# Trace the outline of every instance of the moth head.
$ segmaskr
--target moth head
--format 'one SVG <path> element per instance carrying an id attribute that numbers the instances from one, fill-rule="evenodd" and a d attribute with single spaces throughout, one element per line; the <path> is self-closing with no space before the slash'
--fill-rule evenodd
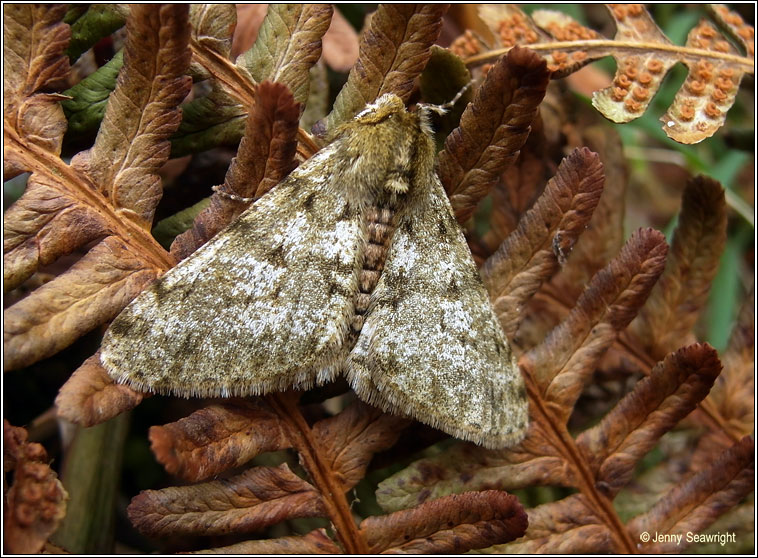
<path id="1" fill-rule="evenodd" d="M 431 131 L 424 111 L 407 111 L 403 100 L 396 95 L 389 93 L 381 96 L 358 113 L 348 122 L 338 127 L 334 137 L 342 143 L 342 152 L 346 158 L 347 179 L 352 184 L 358 184 L 372 196 L 385 194 L 394 195 L 406 194 L 422 176 L 427 180 L 429 172 L 433 172 L 434 155 Z"/>
<path id="2" fill-rule="evenodd" d="M 398 96 L 388 93 L 377 98 L 375 102 L 368 104 L 365 108 L 355 115 L 353 121 L 365 124 L 376 124 L 397 114 L 401 114 L 406 112 L 405 106 L 402 100 Z"/>

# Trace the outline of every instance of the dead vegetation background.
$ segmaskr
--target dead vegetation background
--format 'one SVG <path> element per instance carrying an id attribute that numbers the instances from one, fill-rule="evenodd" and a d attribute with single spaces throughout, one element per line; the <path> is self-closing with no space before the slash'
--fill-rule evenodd
<path id="1" fill-rule="evenodd" d="M 494 6 L 384 5 L 367 17 L 355 6 L 273 5 L 268 8 L 215 5 L 81 6 L 5 5 L 4 158 L 6 207 L 4 219 L 4 395 L 5 539 L 6 552 L 197 551 L 264 553 L 549 552 L 753 552 L 753 394 L 752 127 L 753 26 L 733 10 L 716 4 L 705 13 L 656 7 L 655 18 L 641 5 L 590 6 L 575 14 Z M 498 452 L 444 438 L 440 433 L 358 403 L 342 384 L 245 400 L 179 400 L 146 396 L 113 383 L 99 365 L 97 345 L 107 323 L 144 287 L 211 237 L 247 207 L 210 189 L 257 199 L 323 144 L 324 133 L 385 91 L 412 101 L 445 102 L 473 77 L 477 84 L 438 126 L 439 174 L 467 236 L 504 330 L 513 341 L 529 389 L 531 426 L 523 443 Z M 731 546 L 658 544 L 644 540 L 643 533 L 687 533 L 736 533 Z"/>

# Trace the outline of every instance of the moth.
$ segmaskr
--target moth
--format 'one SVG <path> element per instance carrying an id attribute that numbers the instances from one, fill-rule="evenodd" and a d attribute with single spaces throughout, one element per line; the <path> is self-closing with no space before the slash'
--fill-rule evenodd
<path id="1" fill-rule="evenodd" d="M 389 412 L 408 416 L 460 438 L 492 448 L 510 447 L 522 438 L 527 424 L 527 404 L 523 380 L 441 183 L 435 172 L 435 150 L 427 107 L 408 112 L 399 96 L 385 94 L 335 130 L 331 143 L 293 171 L 224 230 L 146 289 L 115 319 L 105 334 L 100 360 L 113 378 L 138 390 L 183 396 L 220 397 L 258 395 L 293 387 L 304 389 L 331 381 L 342 373 L 360 399 Z"/>

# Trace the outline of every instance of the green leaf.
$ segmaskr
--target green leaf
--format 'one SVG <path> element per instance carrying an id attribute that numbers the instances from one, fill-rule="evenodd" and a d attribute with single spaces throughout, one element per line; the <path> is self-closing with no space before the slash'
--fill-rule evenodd
<path id="1" fill-rule="evenodd" d="M 252 84 L 268 80 L 286 84 L 298 102 L 303 103 L 308 99 L 311 78 L 310 69 L 321 56 L 321 39 L 328 28 L 331 19 L 332 7 L 327 5 L 270 5 L 255 44 L 251 49 L 237 59 L 237 80 L 244 80 Z M 183 119 L 178 131 L 172 139 L 172 158 L 198 152 L 222 145 L 236 147 L 244 132 L 247 113 L 242 104 L 244 102 L 218 81 L 213 81 L 211 91 L 204 97 L 195 100 L 183 106 Z M 206 37 L 203 44 L 207 47 L 210 39 Z"/>
<path id="2" fill-rule="evenodd" d="M 67 52 L 69 58 L 72 63 L 101 39 L 109 35 L 124 25 L 129 9 L 126 5 L 116 4 L 94 4 L 80 17 L 71 25 L 71 38 Z"/>
<path id="3" fill-rule="evenodd" d="M 232 4 L 191 4 L 190 9 L 190 22 L 192 26 L 192 39 L 226 58 L 230 55 L 233 34 L 237 23 L 236 7 Z"/>
<path id="4" fill-rule="evenodd" d="M 152 234 L 161 245 L 168 250 L 176 236 L 184 232 L 192 227 L 194 219 L 199 213 L 210 205 L 210 196 L 185 209 L 158 222 L 152 230 Z"/>
<path id="5" fill-rule="evenodd" d="M 77 135 L 88 135 L 94 133 L 99 127 L 107 106 L 109 96 L 116 86 L 116 80 L 123 63 L 123 51 L 119 51 L 109 62 L 68 90 L 63 93 L 71 98 L 61 102 L 68 124 L 68 132 Z"/>
<path id="6" fill-rule="evenodd" d="M 236 146 L 244 133 L 246 114 L 242 106 L 237 103 L 232 97 L 219 88 L 214 86 L 213 90 L 206 96 L 192 101 L 182 106 L 182 121 L 177 131 L 171 139 L 171 158 L 204 151 L 219 146 Z"/>
<path id="7" fill-rule="evenodd" d="M 81 17 L 88 9 L 88 5 L 74 4 L 69 6 L 65 16 L 64 17 L 63 22 L 69 25 L 71 25 Z"/>
<path id="8" fill-rule="evenodd" d="M 708 340 L 717 350 L 722 351 L 726 348 L 733 324 L 737 313 L 738 297 L 740 289 L 740 260 L 752 238 L 752 229 L 745 227 L 739 233 L 728 238 L 725 249 L 722 255 L 718 272 L 712 284 L 709 298 L 707 323 L 708 327 Z"/>

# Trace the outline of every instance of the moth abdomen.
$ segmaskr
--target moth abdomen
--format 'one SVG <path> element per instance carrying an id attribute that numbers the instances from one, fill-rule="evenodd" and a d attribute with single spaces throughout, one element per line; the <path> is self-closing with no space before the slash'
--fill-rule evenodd
<path id="1" fill-rule="evenodd" d="M 360 293 L 370 294 L 378 282 L 381 274 L 380 271 L 369 269 L 363 268 L 360 273 L 359 284 Z"/>
<path id="2" fill-rule="evenodd" d="M 370 206 L 365 213 L 367 236 L 363 253 L 362 265 L 358 277 L 358 290 L 354 298 L 354 314 L 350 322 L 351 330 L 353 335 L 352 344 L 356 341 L 364 322 L 364 317 L 368 309 L 373 291 L 380 280 L 391 241 L 395 228 L 395 217 L 396 213 L 393 208 L 382 206 Z"/>

